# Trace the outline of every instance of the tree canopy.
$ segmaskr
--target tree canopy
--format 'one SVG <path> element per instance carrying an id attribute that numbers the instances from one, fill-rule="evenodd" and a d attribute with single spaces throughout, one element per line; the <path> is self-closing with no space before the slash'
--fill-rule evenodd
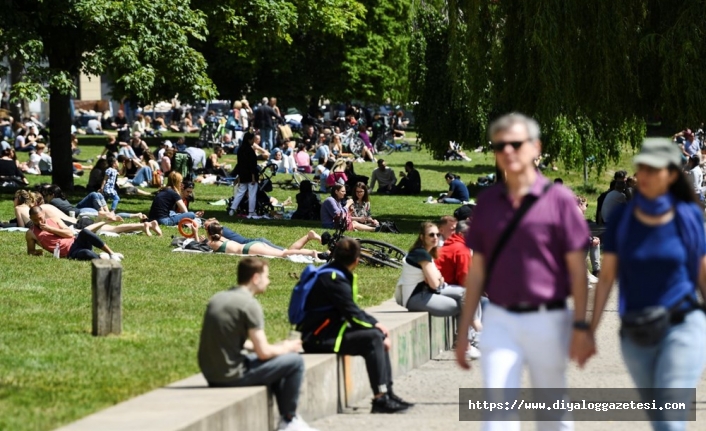
<path id="1" fill-rule="evenodd" d="M 206 63 L 204 57 L 190 46 L 191 40 L 205 39 L 206 23 L 203 13 L 192 9 L 188 0 L 177 2 L 166 0 L 55 0 L 50 2 L 39 0 L 24 0 L 6 8 L 0 19 L 0 54 L 7 56 L 13 65 L 24 68 L 21 74 L 14 74 L 21 80 L 12 83 L 11 94 L 12 99 L 49 97 L 51 116 L 51 153 L 54 163 L 53 182 L 68 190 L 73 188 L 70 136 L 70 98 L 76 92 L 76 79 L 81 71 L 89 75 L 109 74 L 114 77 L 114 94 L 119 95 L 126 94 L 145 100 L 174 97 L 175 92 L 195 98 L 207 98 L 215 95 L 215 88 L 206 73 Z"/>
<path id="2" fill-rule="evenodd" d="M 223 0 L 193 0 L 196 8 L 203 10 L 208 19 L 209 37 L 204 41 L 197 41 L 194 46 L 204 54 L 209 64 L 209 73 L 223 98 L 234 99 L 244 94 L 276 95 L 283 104 L 304 107 L 323 96 L 335 100 L 357 99 L 379 101 L 389 98 L 401 102 L 407 94 L 407 43 L 409 39 L 410 11 L 411 0 L 274 0 L 267 2 Z"/>
<path id="3" fill-rule="evenodd" d="M 704 34 L 699 28 L 706 12 L 702 1 L 642 0 L 575 2 L 524 0 L 448 0 L 420 4 L 415 15 L 413 40 L 410 44 L 410 77 L 412 98 L 419 102 L 415 115 L 421 139 L 438 155 L 442 154 L 451 139 L 478 146 L 487 141 L 485 134 L 489 120 L 505 112 L 518 111 L 536 117 L 542 125 L 544 150 L 573 168 L 587 163 L 600 169 L 618 157 L 623 146 L 637 146 L 645 134 L 645 121 L 648 116 L 659 116 L 671 124 L 694 124 L 704 118 L 706 106 L 698 103 L 699 87 L 706 60 Z M 434 112 L 449 118 L 442 120 Z"/>

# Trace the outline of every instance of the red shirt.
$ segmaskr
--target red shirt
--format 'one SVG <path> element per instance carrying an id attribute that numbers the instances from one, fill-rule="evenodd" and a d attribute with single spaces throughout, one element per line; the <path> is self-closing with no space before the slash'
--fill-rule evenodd
<path id="1" fill-rule="evenodd" d="M 444 278 L 445 282 L 454 285 L 464 286 L 468 272 L 471 259 L 470 249 L 466 246 L 464 236 L 459 234 L 453 234 L 445 241 L 443 246 L 437 249 L 437 257 L 434 262 Z"/>
<path id="2" fill-rule="evenodd" d="M 46 231 L 44 231 L 33 225 L 32 231 L 41 247 L 52 254 L 57 244 L 59 245 L 60 253 L 60 257 L 64 258 L 68 256 L 71 247 L 75 239 L 74 237 L 65 238 Z M 49 218 L 45 220 L 47 225 L 55 228 L 59 228 L 59 225 L 53 220 Z"/>

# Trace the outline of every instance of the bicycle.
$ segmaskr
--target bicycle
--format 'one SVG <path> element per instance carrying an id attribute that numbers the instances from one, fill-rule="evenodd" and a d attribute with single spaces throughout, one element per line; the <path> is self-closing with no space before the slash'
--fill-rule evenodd
<path id="1" fill-rule="evenodd" d="M 382 267 L 384 266 L 397 269 L 401 269 L 406 255 L 405 251 L 391 244 L 382 241 L 354 238 L 360 245 L 361 249 L 360 256 L 360 260 L 363 264 L 375 267 Z M 337 243 L 342 239 L 346 237 L 344 234 L 346 232 L 347 224 L 346 218 L 342 217 L 339 222 L 333 235 L 326 232 L 322 235 L 322 243 L 329 247 L 328 262 L 332 259 Z"/>
<path id="2" fill-rule="evenodd" d="M 365 144 L 361 138 L 358 135 L 355 128 L 350 128 L 341 134 L 341 140 L 343 147 L 348 149 L 356 158 L 362 157 L 363 148 Z"/>
<path id="3" fill-rule="evenodd" d="M 374 146 L 378 153 L 389 155 L 396 151 L 405 152 L 410 152 L 414 150 L 420 150 L 421 148 L 418 142 L 412 144 L 404 140 L 400 142 L 395 141 L 393 131 L 389 131 L 382 135 L 375 141 Z"/>

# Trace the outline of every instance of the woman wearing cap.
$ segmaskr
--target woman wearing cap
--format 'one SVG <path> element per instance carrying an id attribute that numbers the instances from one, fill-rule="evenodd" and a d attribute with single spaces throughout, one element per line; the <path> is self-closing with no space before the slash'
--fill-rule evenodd
<path id="1" fill-rule="evenodd" d="M 681 169 L 681 153 L 678 147 L 668 140 L 647 140 L 634 160 L 637 167 L 637 189 L 633 200 L 615 210 L 603 238 L 604 252 L 599 280 L 596 290 L 595 308 L 591 329 L 595 333 L 615 279 L 619 279 L 619 311 L 621 318 L 620 342 L 625 363 L 637 387 L 642 388 L 695 388 L 703 372 L 706 359 L 706 316 L 697 306 L 696 289 L 706 296 L 706 235 L 704 231 L 703 209 L 698 203 L 692 186 Z M 653 429 L 686 429 L 686 414 L 683 410 L 676 416 L 668 415 L 675 410 L 652 410 Z M 646 399 L 667 400 L 665 390 L 642 393 Z M 692 404 L 690 394 L 672 394 L 669 399 Z"/>

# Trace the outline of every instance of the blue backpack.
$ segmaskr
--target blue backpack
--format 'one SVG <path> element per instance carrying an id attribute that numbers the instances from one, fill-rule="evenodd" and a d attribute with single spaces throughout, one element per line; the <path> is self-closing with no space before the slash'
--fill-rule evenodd
<path id="1" fill-rule="evenodd" d="M 296 325 L 302 323 L 305 317 L 306 313 L 304 309 L 306 304 L 307 299 L 310 292 L 320 275 L 334 273 L 346 280 L 345 275 L 339 270 L 331 268 L 327 265 L 319 267 L 309 264 L 302 273 L 299 281 L 295 286 L 292 292 L 288 311 L 290 323 Z M 322 311 L 334 308 L 332 307 L 324 307 L 309 311 Z"/>

